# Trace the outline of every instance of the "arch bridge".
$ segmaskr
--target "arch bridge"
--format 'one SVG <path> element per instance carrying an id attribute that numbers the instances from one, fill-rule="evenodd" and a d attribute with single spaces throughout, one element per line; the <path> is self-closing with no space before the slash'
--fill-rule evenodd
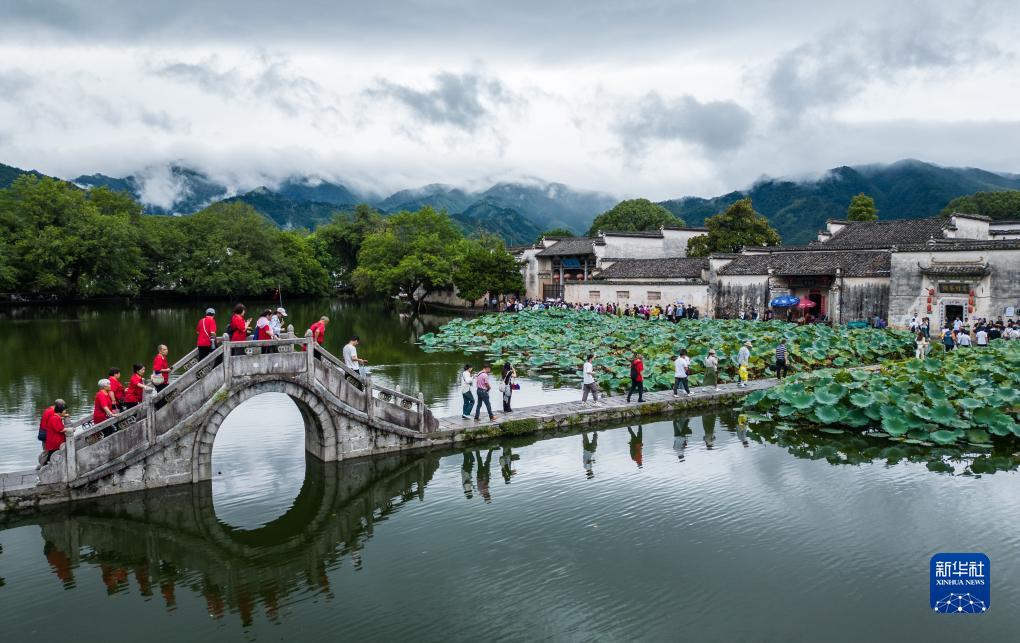
<path id="1" fill-rule="evenodd" d="M 262 341 L 225 342 L 200 361 L 196 349 L 172 366 L 169 386 L 137 406 L 97 425 L 87 418 L 71 424 L 67 441 L 38 472 L 39 483 L 31 495 L 33 505 L 208 480 L 212 478 L 212 447 L 217 432 L 230 411 L 249 398 L 264 392 L 286 393 L 296 404 L 305 422 L 305 450 L 325 462 L 425 446 L 440 427 L 419 393 L 416 397 L 373 383 L 371 376 L 349 369 L 344 363 L 307 337 Z"/>

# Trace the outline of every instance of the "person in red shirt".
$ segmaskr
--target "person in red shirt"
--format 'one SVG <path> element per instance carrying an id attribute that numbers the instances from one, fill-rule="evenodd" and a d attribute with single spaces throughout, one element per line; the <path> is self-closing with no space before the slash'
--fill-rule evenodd
<path id="1" fill-rule="evenodd" d="M 124 386 L 120 381 L 121 372 L 119 368 L 113 367 L 108 371 L 108 378 L 110 382 L 111 394 L 114 406 L 118 410 L 122 410 L 122 405 L 124 398 Z"/>
<path id="2" fill-rule="evenodd" d="M 54 404 L 44 409 L 39 426 L 38 438 L 42 445 L 42 453 L 40 459 L 40 466 L 49 457 L 46 450 L 46 444 L 48 428 L 51 416 L 55 413 L 54 409 L 59 405 L 62 408 L 66 409 L 66 405 L 65 401 L 61 399 L 56 399 Z"/>
<path id="3" fill-rule="evenodd" d="M 309 329 L 312 332 L 312 336 L 316 343 L 320 345 L 324 344 L 324 338 L 326 327 L 330 320 L 327 316 L 322 316 L 319 321 L 311 325 Z"/>
<path id="4" fill-rule="evenodd" d="M 205 316 L 199 321 L 196 327 L 197 339 L 196 343 L 198 351 L 199 360 L 203 359 L 211 353 L 214 347 L 216 339 L 217 329 L 215 318 L 215 311 L 212 307 L 205 310 Z"/>
<path id="5" fill-rule="evenodd" d="M 636 354 L 631 364 L 630 379 L 631 377 L 631 385 L 627 397 L 627 403 L 631 401 L 632 394 L 636 391 L 638 394 L 638 403 L 643 402 L 643 362 L 640 354 Z"/>
<path id="6" fill-rule="evenodd" d="M 46 438 L 44 443 L 45 457 L 40 464 L 47 464 L 53 452 L 57 451 L 66 440 L 66 436 L 64 432 L 64 419 L 69 415 L 66 406 L 63 400 L 57 400 L 47 416 L 45 414 L 45 432 Z"/>
<path id="7" fill-rule="evenodd" d="M 133 372 L 129 382 L 124 391 L 124 400 L 121 405 L 123 409 L 128 409 L 134 407 L 142 401 L 146 387 L 144 383 L 144 373 L 145 369 L 143 365 L 139 363 L 135 363 L 132 368 Z"/>
<path id="8" fill-rule="evenodd" d="M 250 320 L 245 320 L 244 316 L 246 309 L 243 304 L 238 303 L 234 308 L 228 330 L 232 342 L 248 341 L 248 331 L 250 324 Z M 244 355 L 244 348 L 231 348 L 231 355 Z"/>
<path id="9" fill-rule="evenodd" d="M 94 402 L 93 421 L 96 426 L 104 421 L 117 415 L 116 407 L 112 394 L 110 380 L 105 378 L 98 381 L 99 390 L 96 395 Z M 113 427 L 107 427 L 102 432 L 105 437 L 112 434 L 114 430 Z"/>
<path id="10" fill-rule="evenodd" d="M 162 344 L 158 346 L 157 353 L 153 362 L 153 386 L 157 392 L 161 391 L 169 385 L 170 367 L 167 359 L 168 351 L 168 347 Z"/>

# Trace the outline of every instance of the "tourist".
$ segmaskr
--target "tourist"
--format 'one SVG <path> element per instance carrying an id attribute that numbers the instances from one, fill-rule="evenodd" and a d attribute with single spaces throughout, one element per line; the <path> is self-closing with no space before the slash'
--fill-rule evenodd
<path id="1" fill-rule="evenodd" d="M 718 360 L 715 349 L 710 349 L 704 361 L 705 374 L 704 377 L 704 383 L 705 387 L 712 386 L 716 392 L 720 389 L 718 379 Z"/>
<path id="2" fill-rule="evenodd" d="M 975 334 L 976 343 L 978 347 L 983 347 L 988 345 L 989 337 L 989 333 L 983 325 L 982 327 L 978 328 Z"/>
<path id="3" fill-rule="evenodd" d="M 66 404 L 63 399 L 58 399 L 51 408 L 46 410 L 50 411 L 47 416 L 44 412 L 45 432 L 45 437 L 43 448 L 45 453 L 41 457 L 40 466 L 47 464 L 55 451 L 59 450 L 61 446 L 66 442 L 67 437 L 65 433 L 64 420 L 69 414 Z"/>
<path id="4" fill-rule="evenodd" d="M 170 368 L 167 358 L 168 352 L 168 347 L 162 344 L 158 346 L 157 353 L 153 361 L 151 381 L 156 391 L 159 392 L 166 388 L 169 384 Z"/>
<path id="5" fill-rule="evenodd" d="M 239 303 L 234 308 L 229 325 L 227 330 L 230 336 L 230 341 L 235 342 L 242 342 L 248 340 L 248 333 L 250 326 L 250 320 L 246 320 L 244 316 L 246 309 L 243 304 Z M 244 355 L 245 351 L 243 347 L 231 348 L 231 355 Z"/>
<path id="6" fill-rule="evenodd" d="M 953 336 L 953 332 L 948 328 L 942 329 L 942 342 L 946 352 L 952 351 L 955 346 L 955 341 Z"/>
<path id="7" fill-rule="evenodd" d="M 582 460 L 585 471 L 586 477 L 591 480 L 594 476 L 593 467 L 594 457 L 597 446 L 597 432 L 593 431 L 590 441 L 586 433 L 582 432 Z"/>
<path id="8" fill-rule="evenodd" d="M 599 390 L 594 375 L 594 369 L 593 362 L 594 354 L 589 353 L 586 358 L 582 368 L 582 404 L 587 404 L 588 395 L 591 394 L 593 406 L 602 406 L 598 399 Z"/>
<path id="9" fill-rule="evenodd" d="M 357 347 L 361 341 L 358 335 L 353 335 L 343 349 L 343 359 L 346 366 L 360 375 L 360 365 L 367 364 L 367 360 L 359 358 L 357 351 Z"/>
<path id="10" fill-rule="evenodd" d="M 124 398 L 124 386 L 120 381 L 121 372 L 119 368 L 114 367 L 108 370 L 108 377 L 111 387 L 111 393 L 114 405 L 117 410 L 122 410 L 122 405 Z"/>
<path id="11" fill-rule="evenodd" d="M 956 342 L 958 347 L 967 348 L 971 347 L 971 340 L 969 328 L 965 326 L 957 332 Z"/>
<path id="12" fill-rule="evenodd" d="M 786 339 L 782 338 L 775 350 L 775 369 L 777 378 L 782 379 L 786 376 L 788 371 L 787 364 L 787 352 Z"/>
<path id="13" fill-rule="evenodd" d="M 111 391 L 110 380 L 105 378 L 98 381 L 99 390 L 96 395 L 94 400 L 93 421 L 94 425 L 98 425 L 103 422 L 117 415 L 117 413 Z M 105 436 L 111 435 L 114 431 L 114 427 L 108 427 L 101 432 Z"/>
<path id="14" fill-rule="evenodd" d="M 643 426 L 639 424 L 637 434 L 635 434 L 631 428 L 627 427 L 628 432 L 630 436 L 629 443 L 630 456 L 640 469 L 642 467 L 643 459 Z"/>
<path id="15" fill-rule="evenodd" d="M 144 374 L 145 368 L 143 364 L 139 363 L 134 363 L 132 367 L 132 375 L 125 389 L 123 408 L 128 409 L 138 405 L 143 399 L 144 393 L 147 388 L 144 383 Z"/>
<path id="16" fill-rule="evenodd" d="M 197 338 L 196 343 L 198 355 L 200 361 L 210 354 L 213 350 L 215 346 L 217 335 L 217 327 L 215 319 L 215 310 L 211 307 L 206 309 L 205 316 L 200 319 L 196 327 Z"/>
<path id="17" fill-rule="evenodd" d="M 930 318 L 924 317 L 921 322 L 920 327 L 921 332 L 923 333 L 926 339 L 930 341 Z"/>
<path id="18" fill-rule="evenodd" d="M 690 390 L 688 382 L 690 362 L 686 349 L 682 349 L 674 360 L 674 377 L 673 396 L 678 397 L 679 388 L 682 386 L 686 396 L 690 396 Z"/>
<path id="19" fill-rule="evenodd" d="M 640 354 L 635 354 L 634 358 L 631 363 L 630 376 L 631 382 L 626 401 L 630 404 L 633 393 L 637 390 L 638 396 L 638 404 L 643 402 L 644 380 L 643 375 L 644 365 Z"/>
<path id="20" fill-rule="evenodd" d="M 316 344 L 321 345 L 324 343 L 325 331 L 330 319 L 326 316 L 322 316 L 318 321 L 314 323 L 309 327 L 309 331 L 311 331 L 312 337 Z"/>
<path id="21" fill-rule="evenodd" d="M 925 359 L 927 355 L 928 344 L 928 340 L 922 332 L 918 332 L 915 341 L 916 346 L 915 355 L 915 359 Z"/>
<path id="22" fill-rule="evenodd" d="M 284 329 L 283 323 L 288 315 L 283 307 L 278 307 L 272 315 L 270 319 L 270 324 L 274 339 L 279 339 Z"/>
<path id="23" fill-rule="evenodd" d="M 482 370 L 477 376 L 475 381 L 477 398 L 477 402 L 474 417 L 475 421 L 479 421 L 481 409 L 483 404 L 486 408 L 490 421 L 494 421 L 496 417 L 492 411 L 490 399 L 491 382 L 490 384 L 491 365 L 485 364 Z"/>
<path id="24" fill-rule="evenodd" d="M 953 321 L 952 328 L 954 332 L 959 332 L 963 326 L 963 321 L 958 317 Z"/>
<path id="25" fill-rule="evenodd" d="M 46 449 L 45 445 L 47 437 L 47 428 L 50 421 L 50 416 L 55 412 L 55 408 L 59 405 L 66 409 L 66 402 L 61 399 L 57 399 L 54 403 L 45 409 L 42 414 L 37 437 L 42 444 L 43 455 L 46 453 Z"/>
<path id="26" fill-rule="evenodd" d="M 738 387 L 744 388 L 748 387 L 750 350 L 752 346 L 752 341 L 746 341 L 738 352 L 737 361 L 738 359 L 738 370 L 739 380 Z"/>
<path id="27" fill-rule="evenodd" d="M 517 376 L 516 372 L 511 363 L 507 360 L 503 365 L 500 389 L 502 393 L 503 409 L 504 413 L 512 412 L 511 401 L 513 390 Z"/>
<path id="28" fill-rule="evenodd" d="M 463 406 L 462 419 L 469 419 L 475 403 L 475 399 L 472 393 L 472 386 L 474 379 L 472 375 L 472 368 L 469 364 L 465 364 L 460 379 L 460 390 L 462 394 L 463 402 Z"/>

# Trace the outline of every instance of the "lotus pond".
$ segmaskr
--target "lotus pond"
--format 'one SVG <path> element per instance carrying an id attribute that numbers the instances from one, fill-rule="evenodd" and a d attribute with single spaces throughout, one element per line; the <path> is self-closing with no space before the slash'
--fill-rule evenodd
<path id="1" fill-rule="evenodd" d="M 702 361 L 710 349 L 715 349 L 720 362 L 720 381 L 737 381 L 736 355 L 744 341 L 752 341 L 750 372 L 752 378 L 766 377 L 779 340 L 787 339 L 789 364 L 792 371 L 834 367 L 850 367 L 909 357 L 914 352 L 914 337 L 907 331 L 835 328 L 820 325 L 798 326 L 786 322 L 701 319 L 674 323 L 577 311 L 555 309 L 507 314 L 491 314 L 468 320 L 456 319 L 420 338 L 425 351 L 459 350 L 482 353 L 495 364 L 510 359 L 520 371 L 576 382 L 584 356 L 593 351 L 600 384 L 606 390 L 624 390 L 629 383 L 629 362 L 636 351 L 644 357 L 646 388 L 661 389 L 673 386 L 673 358 L 679 349 L 686 349 L 692 360 L 691 385 L 702 384 Z"/>
<path id="2" fill-rule="evenodd" d="M 936 353 L 928 358 L 885 363 L 879 371 L 836 369 L 826 369 L 797 375 L 775 388 L 752 393 L 745 401 L 745 409 L 765 414 L 749 414 L 750 421 L 770 425 L 776 430 L 811 429 L 834 434 L 849 430 L 863 431 L 869 437 L 925 446 L 963 444 L 978 448 L 988 448 L 994 437 L 1020 436 L 1020 426 L 1016 422 L 1020 405 L 1020 342 L 996 340 L 986 347 Z"/>

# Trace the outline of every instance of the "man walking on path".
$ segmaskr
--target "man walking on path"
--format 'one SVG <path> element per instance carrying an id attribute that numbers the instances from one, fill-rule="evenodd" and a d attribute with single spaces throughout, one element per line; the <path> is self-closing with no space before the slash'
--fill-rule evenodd
<path id="1" fill-rule="evenodd" d="M 686 349 L 682 349 L 674 361 L 675 378 L 673 389 L 673 396 L 678 397 L 679 387 L 683 387 L 686 396 L 691 395 L 688 383 L 688 377 L 690 365 L 690 361 Z"/>
<path id="2" fill-rule="evenodd" d="M 594 355 L 588 354 L 582 368 L 583 372 L 583 381 L 582 404 L 586 404 L 590 393 L 593 399 L 592 406 L 601 406 L 598 400 L 598 390 L 594 375 L 594 368 L 592 362 Z"/>
<path id="3" fill-rule="evenodd" d="M 643 403 L 643 363 L 640 354 L 636 354 L 631 364 L 631 368 L 630 373 L 631 383 L 626 402 L 630 403 L 633 393 L 637 390 L 639 403 Z"/>
<path id="4" fill-rule="evenodd" d="M 493 414 L 489 395 L 491 388 L 490 378 L 491 368 L 490 364 L 485 364 L 482 370 L 475 379 L 477 398 L 477 403 L 474 417 L 475 421 L 479 421 L 481 409 L 483 404 L 485 405 L 490 421 L 494 420 L 496 416 Z"/>
<path id="5" fill-rule="evenodd" d="M 778 379 L 783 379 L 787 373 L 787 352 L 786 341 L 784 337 L 776 348 L 775 351 L 775 365 L 776 375 Z"/>
<path id="6" fill-rule="evenodd" d="M 462 419 L 470 419 L 470 415 L 474 407 L 475 401 L 472 391 L 472 387 L 474 380 L 472 373 L 472 368 L 469 364 L 465 364 L 460 379 L 460 390 L 462 394 L 463 402 Z"/>
<path id="7" fill-rule="evenodd" d="M 367 360 L 359 358 L 357 353 L 357 349 L 360 339 L 357 335 L 353 335 L 343 349 L 343 359 L 346 366 L 360 375 L 360 364 L 367 364 Z"/>
<path id="8" fill-rule="evenodd" d="M 738 387 L 744 388 L 748 387 L 749 367 L 750 349 L 752 345 L 751 341 L 746 341 L 738 352 L 738 370 L 740 382 L 738 383 Z"/>

